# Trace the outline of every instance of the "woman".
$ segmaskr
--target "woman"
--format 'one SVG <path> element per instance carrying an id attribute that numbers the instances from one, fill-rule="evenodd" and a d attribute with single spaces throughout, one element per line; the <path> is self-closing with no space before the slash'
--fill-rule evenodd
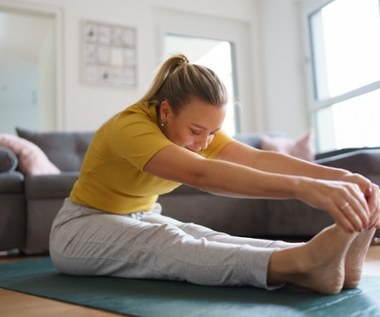
<path id="1" fill-rule="evenodd" d="M 85 157 L 79 178 L 54 221 L 50 238 L 50 253 L 55 266 L 64 273 L 79 275 L 104 275 L 124 277 L 181 280 L 204 285 L 250 285 L 267 289 L 279 288 L 286 283 L 302 286 L 323 293 L 337 293 L 344 287 L 356 287 L 359 281 L 364 258 L 375 229 L 380 226 L 378 201 L 379 189 L 366 178 L 343 170 L 319 166 L 276 153 L 261 151 L 247 146 L 229 137 L 221 131 L 227 100 L 225 87 L 211 70 L 188 62 L 187 58 L 181 54 L 169 58 L 160 68 L 149 91 L 140 101 L 111 118 L 97 131 Z M 338 223 L 326 229 L 305 244 L 299 244 L 234 237 L 193 224 L 185 223 L 160 215 L 160 207 L 156 202 L 158 195 L 171 191 L 182 183 L 214 194 L 239 197 L 263 197 L 279 199 L 295 198 L 327 211 Z"/>

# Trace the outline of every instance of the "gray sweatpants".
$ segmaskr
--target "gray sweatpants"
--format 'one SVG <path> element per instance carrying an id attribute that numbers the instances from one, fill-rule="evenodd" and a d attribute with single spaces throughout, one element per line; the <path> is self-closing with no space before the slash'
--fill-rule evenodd
<path id="1" fill-rule="evenodd" d="M 132 278 L 162 279 L 187 281 L 191 283 L 206 285 L 248 285 L 270 289 L 279 287 L 282 285 L 267 285 L 268 264 L 273 251 L 280 248 L 285 248 L 295 245 L 286 242 L 236 237 L 214 231 L 205 227 L 190 223 L 183 223 L 160 214 L 160 205 L 150 212 L 138 212 L 128 215 L 109 214 L 73 203 L 67 198 L 53 223 L 50 238 L 50 255 L 55 266 L 62 272 L 75 275 L 103 275 Z"/>

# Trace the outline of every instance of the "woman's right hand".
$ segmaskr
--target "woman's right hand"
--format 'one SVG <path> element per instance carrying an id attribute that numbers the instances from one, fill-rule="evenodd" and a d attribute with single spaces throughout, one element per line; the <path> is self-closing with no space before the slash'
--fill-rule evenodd
<path id="1" fill-rule="evenodd" d="M 374 227 L 378 229 L 380 229 L 380 193 L 379 186 L 375 184 L 372 184 L 370 192 L 370 195 L 367 199 L 371 211 L 372 211 L 370 219 L 370 223 L 369 228 L 373 228 Z"/>
<path id="2" fill-rule="evenodd" d="M 323 210 L 330 214 L 337 224 L 341 226 L 345 231 L 350 232 L 360 231 L 365 229 L 369 226 L 371 213 L 365 196 L 358 185 L 350 182 L 314 179 L 310 178 L 303 178 L 297 189 L 297 198 L 316 208 Z"/>

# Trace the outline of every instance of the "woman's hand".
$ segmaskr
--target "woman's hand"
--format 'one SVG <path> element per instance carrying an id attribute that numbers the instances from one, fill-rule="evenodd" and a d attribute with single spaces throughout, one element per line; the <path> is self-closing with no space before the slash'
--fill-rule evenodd
<path id="1" fill-rule="evenodd" d="M 345 231 L 349 232 L 360 231 L 367 228 L 370 224 L 371 220 L 376 221 L 370 218 L 373 213 L 370 212 L 370 207 L 365 195 L 362 191 L 362 187 L 356 183 L 345 181 L 337 181 L 306 178 L 306 183 L 302 182 L 297 190 L 297 197 L 314 207 L 324 210 L 332 216 L 336 223 L 340 225 Z M 371 208 L 376 198 L 371 198 Z M 368 189 L 369 193 L 372 190 Z"/>
<path id="2" fill-rule="evenodd" d="M 375 228 L 380 229 L 380 193 L 379 186 L 375 184 L 372 184 L 370 193 L 372 194 L 367 198 L 368 203 L 371 213 L 369 228 Z"/>
<path id="3" fill-rule="evenodd" d="M 371 182 L 371 181 L 359 174 L 351 173 L 346 173 L 341 179 L 345 181 L 351 182 L 356 184 L 360 187 L 362 192 L 365 196 L 368 206 L 370 213 L 370 220 L 368 228 L 374 228 L 372 227 L 380 228 L 380 193 L 379 186 Z"/>

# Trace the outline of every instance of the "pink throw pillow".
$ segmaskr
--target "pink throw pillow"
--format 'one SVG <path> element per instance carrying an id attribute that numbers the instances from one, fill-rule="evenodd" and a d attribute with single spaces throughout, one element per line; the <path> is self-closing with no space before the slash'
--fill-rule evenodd
<path id="1" fill-rule="evenodd" d="M 19 167 L 20 171 L 26 175 L 32 176 L 30 175 L 53 174 L 59 174 L 60 170 L 50 161 L 46 155 L 38 146 L 31 142 L 25 139 L 9 134 L 0 134 L 0 145 L 6 147 L 10 149 L 15 153 L 18 158 L 19 162 Z"/>
<path id="2" fill-rule="evenodd" d="M 306 133 L 295 139 L 286 138 L 280 137 L 272 137 L 263 135 L 261 138 L 261 148 L 264 150 L 274 151 L 286 154 L 305 160 L 309 161 L 313 161 L 315 158 L 314 139 L 314 135 L 312 130 L 306 131 Z"/>

